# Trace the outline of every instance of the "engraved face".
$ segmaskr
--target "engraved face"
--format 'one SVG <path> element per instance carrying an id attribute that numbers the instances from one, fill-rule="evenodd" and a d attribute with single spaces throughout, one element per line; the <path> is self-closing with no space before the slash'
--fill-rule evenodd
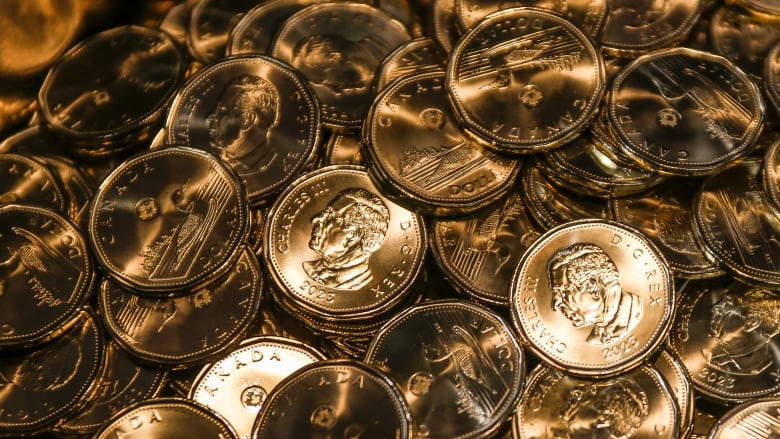
<path id="1" fill-rule="evenodd" d="M 555 437 L 564 437 L 572 439 L 614 439 L 631 437 L 641 426 L 649 414 L 649 401 L 647 396 L 640 386 L 631 378 L 618 378 L 606 382 L 581 385 L 571 390 L 567 395 L 566 406 L 559 415 L 564 428 L 552 428 Z"/>
<path id="2" fill-rule="evenodd" d="M 314 216 L 311 221 L 312 229 L 309 247 L 321 256 L 320 260 L 304 262 L 302 266 L 310 278 L 328 287 L 344 289 L 358 289 L 368 284 L 372 279 L 368 258 L 381 246 L 388 229 L 390 217 L 388 208 L 380 198 L 371 192 L 361 189 L 347 189 L 338 194 L 325 209 Z"/>
<path id="3" fill-rule="evenodd" d="M 291 65 L 299 70 L 314 84 L 325 87 L 336 94 L 361 94 L 367 92 L 373 78 L 374 72 L 382 57 L 388 50 L 381 40 L 368 36 L 357 41 L 351 41 L 338 34 L 309 35 L 300 41 L 293 50 Z"/>
<path id="4" fill-rule="evenodd" d="M 587 342 L 595 344 L 611 343 L 624 335 L 634 327 L 641 318 L 642 312 L 641 297 L 628 292 L 623 291 L 619 283 L 619 273 L 613 261 L 600 247 L 592 244 L 578 243 L 558 250 L 548 262 L 548 274 L 552 293 L 552 308 L 564 314 L 575 327 L 594 326 Z"/>
<path id="5" fill-rule="evenodd" d="M 276 157 L 275 151 L 268 146 L 269 138 L 272 130 L 279 123 L 279 93 L 271 83 L 260 77 L 246 75 L 237 78 L 226 85 L 218 101 L 213 113 L 207 116 L 210 141 L 213 147 L 219 150 L 222 159 L 241 174 L 253 173 L 265 170 Z"/>
<path id="6" fill-rule="evenodd" d="M 705 348 L 702 353 L 709 365 L 718 370 L 733 374 L 755 375 L 768 368 L 774 362 L 769 350 L 771 339 L 780 332 L 780 299 L 767 290 L 753 289 L 742 295 L 726 295 L 711 307 L 710 336 L 716 343 L 710 348 Z"/>

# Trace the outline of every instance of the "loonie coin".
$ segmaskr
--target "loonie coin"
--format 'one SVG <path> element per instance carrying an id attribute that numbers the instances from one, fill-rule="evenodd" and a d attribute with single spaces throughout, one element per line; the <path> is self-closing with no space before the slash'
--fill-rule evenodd
<path id="1" fill-rule="evenodd" d="M 68 199 L 62 183 L 59 178 L 55 176 L 51 169 L 40 160 L 27 155 L 11 153 L 2 153 L 0 157 L 0 206 L 7 204 L 18 203 L 43 207 L 61 213 L 67 213 Z"/>
<path id="2" fill-rule="evenodd" d="M 208 153 L 185 147 L 173 147 L 141 154 L 124 162 L 108 176 L 96 193 L 90 212 L 89 233 L 93 250 L 102 268 L 111 278 L 136 290 L 169 294 L 174 291 L 191 291 L 227 271 L 240 254 L 240 247 L 247 237 L 248 211 L 244 189 L 237 177 L 216 157 Z"/>
<path id="3" fill-rule="evenodd" d="M 378 92 L 398 78 L 431 70 L 438 70 L 444 68 L 445 59 L 435 41 L 429 37 L 423 37 L 410 40 L 402 44 L 385 57 L 378 67 L 374 81 L 374 89 Z"/>
<path id="4" fill-rule="evenodd" d="M 522 167 L 522 161 L 504 157 L 484 148 L 479 142 L 472 139 L 458 126 L 443 93 L 445 74 L 443 70 L 409 76 L 393 82 L 376 98 L 367 118 L 364 133 L 366 140 L 364 153 L 367 157 L 369 172 L 398 187 L 407 197 L 409 207 L 413 203 L 420 211 L 440 215 L 466 214 L 486 205 L 504 195 Z"/>
<path id="5" fill-rule="evenodd" d="M 166 397 L 143 401 L 127 407 L 120 412 L 95 435 L 93 439 L 112 439 L 120 437 L 126 439 L 147 439 L 204 438 L 227 439 L 238 438 L 226 421 L 210 410 L 200 404 L 190 400 L 174 397 Z"/>
<path id="6" fill-rule="evenodd" d="M 386 376 L 374 368 L 355 360 L 326 360 L 309 364 L 297 370 L 277 385 L 266 400 L 265 407 L 258 415 L 253 428 L 252 437 L 257 439 L 276 438 L 358 437 L 382 439 L 406 439 L 412 437 L 412 425 L 408 408 L 396 385 Z"/>
<path id="7" fill-rule="evenodd" d="M 707 439 L 732 439 L 755 438 L 773 438 L 780 429 L 780 399 L 776 397 L 768 397 L 751 400 L 735 407 L 726 413 L 712 428 L 707 435 Z"/>
<path id="8" fill-rule="evenodd" d="M 763 76 L 764 79 L 763 84 L 765 93 L 776 112 L 780 112 L 780 40 L 778 42 L 770 51 L 765 60 Z"/>
<path id="9" fill-rule="evenodd" d="M 299 70 L 307 79 L 314 90 L 321 105 L 322 120 L 325 125 L 338 131 L 359 129 L 373 99 L 372 85 L 375 71 L 384 57 L 399 45 L 411 38 L 404 25 L 380 10 L 366 4 L 350 3 L 325 3 L 309 6 L 287 19 L 277 33 L 271 54 Z"/>
<path id="10" fill-rule="evenodd" d="M 247 330 L 259 311 L 263 286 L 262 274 L 253 252 L 244 249 L 235 265 L 222 278 L 184 296 L 172 298 L 153 298 L 137 295 L 109 281 L 104 281 L 101 286 L 98 299 L 103 320 L 111 337 L 136 358 L 155 364 L 172 366 L 201 364 L 211 357 L 236 344 Z"/>
<path id="11" fill-rule="evenodd" d="M 189 393 L 190 398 L 214 410 L 225 418 L 234 429 L 240 439 L 249 439 L 254 421 L 262 409 L 269 393 L 286 377 L 305 365 L 325 359 L 324 355 L 310 346 L 292 339 L 268 336 L 243 340 L 237 348 L 211 363 L 205 366 L 195 379 Z"/>
<path id="12" fill-rule="evenodd" d="M 652 361 L 652 365 L 660 374 L 668 385 L 670 390 L 679 410 L 679 437 L 687 437 L 688 433 L 693 429 L 693 424 L 695 403 L 694 398 L 694 392 L 690 377 L 687 370 L 682 362 L 677 355 L 665 347 L 661 349 Z"/>
<path id="13" fill-rule="evenodd" d="M 257 0 L 198 0 L 189 8 L 189 19 L 187 29 L 187 46 L 192 57 L 204 65 L 217 61 L 225 56 L 229 32 L 234 25 L 240 20 L 241 16 L 258 4 Z"/>
<path id="14" fill-rule="evenodd" d="M 352 135 L 333 133 L 330 137 L 328 142 L 325 148 L 324 155 L 322 162 L 322 166 L 339 165 L 364 165 L 364 161 L 362 157 L 360 137 L 356 135 Z"/>
<path id="15" fill-rule="evenodd" d="M 313 4 L 313 0 L 272 0 L 258 4 L 241 16 L 240 20 L 230 29 L 226 50 L 226 55 L 249 54 L 268 54 L 272 48 L 273 37 L 286 19 L 307 6 Z"/>
<path id="16" fill-rule="evenodd" d="M 372 340 L 364 360 L 383 370 L 397 383 L 409 406 L 419 437 L 458 439 L 485 437 L 495 432 L 509 415 L 519 397 L 525 372 L 525 362 L 522 350 L 509 325 L 495 313 L 466 301 L 454 300 L 429 302 L 404 310 L 383 326 Z"/>
<path id="17" fill-rule="evenodd" d="M 429 32 L 440 47 L 441 47 L 445 54 L 449 54 L 452 50 L 461 34 L 457 24 L 458 19 L 455 8 L 456 0 L 432 0 L 429 28 Z"/>
<path id="18" fill-rule="evenodd" d="M 591 380 L 569 376 L 553 368 L 539 365 L 530 375 L 513 423 L 516 439 L 554 438 L 626 438 L 645 439 L 660 438 L 679 439 L 679 410 L 670 389 L 659 372 L 650 366 L 644 365 L 624 374 L 609 379 Z"/>
<path id="19" fill-rule="evenodd" d="M 486 18 L 460 38 L 449 59 L 446 87 L 453 105 L 465 128 L 490 142 L 501 153 L 524 153 L 550 149 L 576 137 L 594 115 L 605 89 L 605 75 L 604 62 L 587 37 L 567 20 L 543 11 L 530 8 L 512 8 L 495 13 Z"/>
<path id="20" fill-rule="evenodd" d="M 510 295 L 512 316 L 516 326 L 531 350 L 547 363 L 575 375 L 604 377 L 618 374 L 637 365 L 658 348 L 670 328 L 674 307 L 674 290 L 670 270 L 664 257 L 649 239 L 633 228 L 609 220 L 581 220 L 567 223 L 547 231 L 529 247 L 515 270 Z"/>
<path id="21" fill-rule="evenodd" d="M 712 15 L 710 27 L 710 37 L 712 52 L 725 57 L 734 63 L 745 72 L 755 78 L 760 79 L 763 73 L 765 58 L 774 45 L 780 41 L 780 27 L 776 23 L 768 22 L 750 14 L 745 13 L 742 8 L 727 3 L 720 6 Z"/>
<path id="22" fill-rule="evenodd" d="M 678 355 L 688 371 L 696 391 L 727 404 L 744 402 L 752 398 L 775 395 L 780 391 L 780 383 L 777 378 L 780 374 L 780 342 L 773 340 L 780 326 L 776 325 L 780 312 L 780 293 L 774 290 L 752 287 L 727 277 L 708 281 L 691 281 L 682 288 L 678 305 L 679 310 L 671 332 L 669 346 Z"/>
<path id="23" fill-rule="evenodd" d="M 104 366 L 104 341 L 102 332 L 92 311 L 82 311 L 73 326 L 49 343 L 30 350 L 14 352 L 3 352 L 0 361 L 0 437 L 22 437 L 52 426 L 62 418 L 71 414 L 88 398 L 94 381 Z"/>
<path id="24" fill-rule="evenodd" d="M 7 205 L 0 207 L 0 235 L 2 239 L 0 250 L 0 351 L 10 348 L 22 348 L 38 345 L 56 336 L 72 324 L 87 301 L 95 281 L 95 271 L 87 243 L 80 230 L 68 220 L 57 213 L 37 207 L 25 205 Z"/>
<path id="25" fill-rule="evenodd" d="M 419 215 L 385 198 L 370 180 L 363 167 L 335 166 L 308 173 L 289 186 L 272 205 L 265 226 L 265 260 L 271 277 L 284 296 L 298 307 L 327 320 L 366 319 L 392 309 L 410 293 L 410 287 L 420 272 L 427 243 L 424 223 Z"/>
<path id="26" fill-rule="evenodd" d="M 287 65 L 271 58 L 260 56 L 246 56 L 222 60 L 199 71 L 182 87 L 170 109 L 166 126 L 168 143 L 189 146 L 205 150 L 219 157 L 236 172 L 245 186 L 250 204 L 259 204 L 280 191 L 312 161 L 320 139 L 319 105 L 314 94 L 308 86 L 305 79 Z"/>

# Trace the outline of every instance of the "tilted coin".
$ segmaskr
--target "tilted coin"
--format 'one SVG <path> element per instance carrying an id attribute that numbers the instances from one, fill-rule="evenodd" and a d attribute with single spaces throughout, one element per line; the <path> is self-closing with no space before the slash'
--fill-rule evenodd
<path id="1" fill-rule="evenodd" d="M 457 24 L 458 19 L 455 8 L 456 0 L 433 0 L 432 8 L 429 27 L 429 32 L 443 50 L 445 54 L 449 54 L 454 47 L 461 33 Z"/>
<path id="2" fill-rule="evenodd" d="M 265 407 L 258 415 L 253 428 L 252 437 L 258 439 L 274 438 L 361 437 L 381 439 L 406 439 L 412 437 L 412 425 L 408 408 L 397 386 L 386 376 L 374 368 L 356 360 L 326 360 L 309 364 L 297 370 L 277 385 L 266 400 Z"/>
<path id="3" fill-rule="evenodd" d="M 609 2 L 605 0 L 577 0 L 562 2 L 554 0 L 539 0 L 527 1 L 513 0 L 509 1 L 499 0 L 456 0 L 455 5 L 459 27 L 467 30 L 476 25 L 489 14 L 504 9 L 523 6 L 537 8 L 560 16 L 568 20 L 596 42 L 600 38 L 609 11 Z"/>
<path id="4" fill-rule="evenodd" d="M 775 395 L 780 391 L 780 358 L 777 337 L 780 312 L 780 292 L 763 288 L 752 287 L 737 281 L 727 278 L 718 280 L 690 282 L 681 290 L 678 312 L 670 336 L 669 345 L 683 362 L 689 373 L 696 391 L 722 402 L 728 403 L 743 402 L 756 397 Z"/>
<path id="5" fill-rule="evenodd" d="M 257 260 L 251 251 L 244 249 L 235 265 L 220 279 L 185 296 L 172 298 L 154 298 L 137 295 L 110 281 L 103 281 L 98 297 L 101 312 L 110 336 L 136 357 L 155 364 L 178 366 L 201 363 L 237 343 L 259 311 L 263 286 L 263 279 Z"/>
<path id="6" fill-rule="evenodd" d="M 611 219 L 635 227 L 653 241 L 666 258 L 673 273 L 677 276 L 689 278 L 702 278 L 722 275 L 723 271 L 709 259 L 696 241 L 692 209 L 694 199 L 702 183 L 701 179 L 675 178 L 667 181 L 648 192 L 630 197 L 614 198 L 610 200 Z"/>
<path id="7" fill-rule="evenodd" d="M 225 57 L 229 31 L 243 15 L 258 4 L 257 0 L 198 0 L 190 9 L 187 36 L 187 46 L 192 57 L 203 64 L 211 63 Z"/>
<path id="8" fill-rule="evenodd" d="M 462 300 L 444 300 L 424 303 L 401 312 L 381 328 L 370 344 L 365 361 L 385 371 L 399 386 L 409 406 L 419 437 L 458 439 L 484 437 L 496 431 L 515 405 L 520 394 L 525 374 L 524 354 L 509 325 L 495 313 L 477 305 Z"/>
<path id="9" fill-rule="evenodd" d="M 248 212 L 244 189 L 237 177 L 216 156 L 190 148 L 173 147 L 141 154 L 124 162 L 108 176 L 96 193 L 90 212 L 89 230 L 90 240 L 98 261 L 108 275 L 119 282 L 138 290 L 165 293 L 178 290 L 192 290 L 225 272 L 240 254 L 239 250 L 247 236 Z"/>
<path id="10" fill-rule="evenodd" d="M 777 435 L 780 430 L 780 397 L 766 397 L 748 401 L 735 407 L 718 420 L 707 435 L 707 439 L 735 439 L 758 438 L 771 438 Z"/>
<path id="11" fill-rule="evenodd" d="M 258 4 L 241 16 L 240 20 L 230 29 L 226 49 L 226 55 L 249 54 L 266 54 L 270 52 L 275 34 L 286 19 L 307 6 L 313 4 L 313 0 L 273 0 Z"/>
<path id="12" fill-rule="evenodd" d="M 149 439 L 204 438 L 227 439 L 237 438 L 236 434 L 226 421 L 209 409 L 194 401 L 176 397 L 167 397 L 142 401 L 127 407 L 119 413 L 98 432 L 94 435 L 94 439 L 112 439 L 120 437 L 126 439 Z"/>
<path id="13" fill-rule="evenodd" d="M 67 435 L 82 435 L 95 433 L 110 419 L 121 410 L 134 403 L 156 396 L 160 390 L 167 374 L 164 369 L 146 367 L 133 361 L 132 357 L 114 343 L 108 342 L 105 353 L 108 364 L 97 379 L 95 395 L 89 401 L 86 406 L 80 409 L 76 415 L 57 425 L 55 431 Z"/>
<path id="14" fill-rule="evenodd" d="M 179 3 L 170 7 L 164 17 L 159 22 L 157 28 L 167 33 L 182 47 L 186 47 L 187 29 L 189 22 L 189 12 L 190 12 L 186 3 Z"/>
<path id="15" fill-rule="evenodd" d="M 471 138 L 459 127 L 443 94 L 445 75 L 443 70 L 409 76 L 392 83 L 374 101 L 364 129 L 366 141 L 364 153 L 369 159 L 369 172 L 377 172 L 410 196 L 420 210 L 441 215 L 451 213 L 463 214 L 473 211 L 502 196 L 520 171 L 523 162 L 498 155 Z"/>
<path id="16" fill-rule="evenodd" d="M 79 225 L 84 224 L 90 203 L 94 195 L 94 191 L 92 181 L 81 170 L 79 165 L 74 161 L 63 157 L 51 156 L 45 156 L 39 158 L 45 162 L 58 178 L 61 183 L 66 194 L 67 204 L 66 210 L 69 218 Z"/>
<path id="17" fill-rule="evenodd" d="M 154 29 L 137 26 L 124 26 L 104 31 L 84 40 L 72 48 L 52 66 L 40 90 L 38 98 L 42 118 L 48 127 L 65 138 L 84 141 L 90 150 L 98 146 L 89 142 L 97 141 L 115 141 L 138 136 L 138 132 L 142 131 L 160 120 L 184 74 L 184 57 L 171 37 L 165 33 Z"/>
<path id="18" fill-rule="evenodd" d="M 237 173 L 245 186 L 250 204 L 257 204 L 277 193 L 302 171 L 312 160 L 320 140 L 320 127 L 319 106 L 316 98 L 303 77 L 288 66 L 274 59 L 261 56 L 250 56 L 225 59 L 202 69 L 189 79 L 179 92 L 168 114 L 167 129 L 167 142 L 203 149 L 219 157 Z"/>
<path id="19" fill-rule="evenodd" d="M 336 165 L 364 165 L 361 149 L 361 142 L 359 136 L 346 134 L 333 133 L 330 137 L 326 146 L 323 161 L 323 166 Z"/>
<path id="20" fill-rule="evenodd" d="M 745 282 L 764 285 L 774 288 L 780 286 L 780 220 L 770 207 L 759 177 L 763 161 L 759 158 L 750 158 L 707 178 L 703 183 L 693 204 L 693 216 L 695 223 L 696 238 L 707 255 L 723 267 L 727 272 Z"/>
<path id="21" fill-rule="evenodd" d="M 268 336 L 244 340 L 237 348 L 203 368 L 190 389 L 189 397 L 221 414 L 234 429 L 240 439 L 250 439 L 254 420 L 262 409 L 269 393 L 286 377 L 305 365 L 325 359 L 324 355 L 308 345 L 292 339 Z"/>
<path id="22" fill-rule="evenodd" d="M 687 370 L 679 357 L 666 347 L 661 349 L 652 361 L 652 366 L 658 371 L 669 386 L 669 388 L 677 404 L 679 411 L 679 427 L 680 437 L 687 437 L 688 433 L 693 430 L 693 424 L 695 404 L 694 397 L 695 393 Z"/>
<path id="23" fill-rule="evenodd" d="M 551 229 L 535 241 L 526 252 L 516 269 L 511 287 L 511 309 L 514 322 L 530 349 L 544 361 L 571 374 L 601 377 L 618 374 L 638 364 L 659 347 L 670 327 L 674 308 L 674 288 L 668 264 L 663 256 L 647 237 L 634 229 L 616 222 L 604 220 L 579 220 Z"/>
<path id="24" fill-rule="evenodd" d="M 530 8 L 512 8 L 492 14 L 462 36 L 450 56 L 446 85 L 452 104 L 465 127 L 487 140 L 502 152 L 523 153 L 548 149 L 558 146 L 575 137 L 587 124 L 595 113 L 605 89 L 604 62 L 587 37 L 567 20 L 543 11 Z"/>
<path id="25" fill-rule="evenodd" d="M 89 395 L 93 382 L 104 366 L 104 341 L 102 332 L 92 312 L 83 311 L 74 325 L 51 342 L 30 350 L 15 352 L 4 352 L 0 359 L 0 436 L 17 438 L 52 426 L 63 417 L 70 415 Z"/>
<path id="26" fill-rule="evenodd" d="M 290 64 L 304 75 L 312 86 L 320 103 L 322 120 L 325 125 L 336 130 L 354 130 L 360 127 L 374 97 L 372 85 L 375 71 L 384 57 L 399 45 L 411 38 L 404 25 L 378 9 L 366 4 L 350 3 L 326 3 L 309 6 L 288 18 L 278 32 L 271 53 L 275 57 Z"/>
<path id="27" fill-rule="evenodd" d="M 603 36 L 601 40 L 603 50 L 612 55 L 631 57 L 654 50 L 673 46 L 686 37 L 701 15 L 704 1 L 700 0 L 687 0 L 683 1 L 664 1 L 650 4 L 634 3 L 620 3 L 613 5 L 607 17 Z"/>
<path id="28" fill-rule="evenodd" d="M 736 5 L 725 4 L 718 7 L 711 19 L 710 36 L 712 51 L 728 59 L 755 78 L 762 78 L 765 58 L 775 44 L 780 42 L 780 27 L 776 23 L 768 22 L 748 13 Z"/>
<path id="29" fill-rule="evenodd" d="M 650 366 L 644 365 L 624 374 L 609 379 L 593 380 L 573 377 L 548 366 L 539 365 L 530 375 L 513 423 L 517 439 L 562 438 L 631 438 L 640 439 L 663 438 L 678 438 L 680 418 L 676 402 L 667 384 L 659 372 Z"/>
<path id="30" fill-rule="evenodd" d="M 374 90 L 379 91 L 399 77 L 420 73 L 424 71 L 441 69 L 444 67 L 445 59 L 439 48 L 433 39 L 429 37 L 422 37 L 410 40 L 402 44 L 385 57 L 379 66 L 374 81 Z"/>
<path id="31" fill-rule="evenodd" d="M 8 205 L 0 207 L 0 235 L 2 242 L 0 249 L 0 352 L 7 348 L 23 348 L 45 342 L 61 332 L 66 324 L 70 324 L 87 301 L 94 285 L 95 271 L 86 240 L 79 229 L 68 220 L 57 213 L 37 207 L 25 205 Z"/>
<path id="32" fill-rule="evenodd" d="M 762 168 L 759 172 L 764 191 L 769 207 L 778 215 L 780 215 L 780 139 L 778 139 L 766 150 L 763 156 Z"/>
<path id="33" fill-rule="evenodd" d="M 623 69 L 614 82 L 609 97 L 608 120 L 624 149 L 660 172 L 683 176 L 712 174 L 751 152 L 765 120 L 763 99 L 755 83 L 733 64 L 724 58 L 708 53 L 685 48 L 660 50 L 640 57 Z"/>
<path id="34" fill-rule="evenodd" d="M 766 95 L 776 111 L 780 113 L 780 40 L 770 51 L 765 60 L 764 75 L 763 74 L 764 82 L 763 80 L 764 90 Z"/>
<path id="35" fill-rule="evenodd" d="M 330 319 L 363 319 L 380 314 L 392 308 L 410 293 L 410 287 L 420 272 L 427 243 L 424 224 L 421 216 L 385 198 L 371 181 L 364 168 L 348 166 L 332 166 L 305 174 L 280 195 L 272 206 L 265 224 L 265 260 L 272 278 L 288 300 L 316 315 Z"/>
<path id="36" fill-rule="evenodd" d="M 28 205 L 35 205 L 62 213 L 67 213 L 68 199 L 61 181 L 54 174 L 42 161 L 26 155 L 11 153 L 2 153 L 0 157 L 0 205 L 15 203 L 20 203 Z"/>
<path id="37" fill-rule="evenodd" d="M 533 222 L 530 213 L 524 203 L 518 187 L 509 193 L 503 200 L 481 210 L 465 216 L 449 218 L 435 218 L 432 223 L 431 249 L 441 270 L 446 278 L 469 297 L 487 303 L 506 307 L 510 304 L 507 286 L 510 282 L 516 265 L 527 248 L 544 231 Z"/>

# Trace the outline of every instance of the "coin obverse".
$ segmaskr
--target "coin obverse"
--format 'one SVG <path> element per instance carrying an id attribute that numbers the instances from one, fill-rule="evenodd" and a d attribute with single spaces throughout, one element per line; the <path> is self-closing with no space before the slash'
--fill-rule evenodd
<path id="1" fill-rule="evenodd" d="M 530 349 L 546 362 L 571 374 L 602 377 L 616 374 L 637 365 L 659 346 L 669 329 L 674 308 L 674 288 L 668 264 L 660 252 L 644 235 L 632 228 L 608 220 L 581 220 L 568 223 L 550 230 L 536 240 L 526 252 L 515 272 L 511 287 L 511 309 L 514 322 Z"/>

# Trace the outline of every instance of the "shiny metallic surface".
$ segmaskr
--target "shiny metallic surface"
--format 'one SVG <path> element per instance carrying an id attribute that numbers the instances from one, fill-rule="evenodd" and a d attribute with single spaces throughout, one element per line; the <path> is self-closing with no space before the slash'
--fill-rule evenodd
<path id="1" fill-rule="evenodd" d="M 767 434 L 769 438 L 778 430 L 777 425 L 780 421 L 778 417 L 778 410 L 780 410 L 780 400 L 776 397 L 768 397 L 753 400 L 737 406 L 729 411 L 715 424 L 707 435 L 707 439 L 739 439 L 749 437 L 762 437 Z"/>
<path id="2" fill-rule="evenodd" d="M 529 8 L 513 8 L 495 13 L 468 31 L 458 42 L 451 55 L 447 74 L 446 87 L 456 113 L 466 128 L 487 140 L 499 151 L 510 153 L 525 153 L 550 149 L 574 138 L 588 124 L 605 90 L 605 72 L 602 58 L 585 35 L 568 21 L 552 14 Z"/>
<path id="3" fill-rule="evenodd" d="M 228 262 L 235 261 L 240 253 L 239 249 L 246 237 L 248 222 L 248 210 L 244 190 L 236 175 L 214 156 L 191 148 L 172 147 L 158 151 L 141 154 L 125 162 L 109 175 L 98 190 L 90 211 L 89 232 L 93 249 L 100 265 L 112 278 L 137 290 L 155 292 L 177 290 L 191 290 L 211 280 L 229 268 Z"/>
<path id="4" fill-rule="evenodd" d="M 43 162 L 25 155 L 12 153 L 0 154 L 0 205 L 19 203 L 38 206 L 63 213 L 67 213 L 67 195 L 61 182 Z"/>
<path id="5" fill-rule="evenodd" d="M 99 305 L 103 319 L 112 338 L 135 357 L 143 361 L 173 366 L 202 364 L 212 357 L 223 352 L 243 336 L 259 310 L 263 289 L 263 280 L 258 263 L 253 253 L 245 248 L 235 265 L 220 279 L 185 296 L 172 298 L 155 298 L 140 296 L 110 281 L 103 281 L 98 296 Z M 215 328 L 213 321 L 223 321 Z M 167 342 L 160 343 L 161 338 Z"/>
<path id="6" fill-rule="evenodd" d="M 241 16 L 239 21 L 230 29 L 226 50 L 226 55 L 249 54 L 268 54 L 271 49 L 274 35 L 287 18 L 304 8 L 314 3 L 312 0 L 273 0 L 258 4 Z"/>
<path id="7" fill-rule="evenodd" d="M 776 43 L 780 42 L 780 27 L 776 23 L 768 22 L 753 15 L 744 13 L 742 9 L 734 5 L 725 4 L 718 7 L 711 19 L 710 35 L 712 51 L 729 59 L 747 73 L 758 79 L 762 77 L 765 57 Z"/>
<path id="8" fill-rule="evenodd" d="M 215 63 L 197 72 L 181 89 L 171 107 L 166 125 L 168 143 L 196 147 L 218 156 L 238 174 L 246 190 L 250 204 L 258 204 L 276 194 L 301 172 L 312 161 L 320 140 L 320 117 L 318 100 L 304 78 L 295 70 L 272 58 L 253 56 L 226 59 Z"/>
<path id="9" fill-rule="evenodd" d="M 307 7 L 287 19 L 277 34 L 270 54 L 299 70 L 308 80 L 320 101 L 322 121 L 327 126 L 336 130 L 354 130 L 360 127 L 373 98 L 372 85 L 375 71 L 383 58 L 399 45 L 412 38 L 404 25 L 380 10 L 366 4 L 348 3 L 323 3 Z"/>
<path id="10" fill-rule="evenodd" d="M 637 365 L 658 348 L 668 332 L 674 309 L 674 288 L 667 262 L 657 248 L 640 232 L 616 222 L 601 220 L 582 220 L 570 222 L 550 230 L 535 241 L 525 253 L 514 274 L 510 292 L 512 318 L 528 348 L 549 364 L 575 375 L 604 377 L 618 374 Z"/>
<path id="11" fill-rule="evenodd" d="M 763 78 L 764 91 L 769 101 L 776 111 L 780 112 L 780 40 L 771 50 L 766 57 L 765 62 Z"/>
<path id="12" fill-rule="evenodd" d="M 285 378 L 305 365 L 326 359 L 324 355 L 312 347 L 293 339 L 270 336 L 244 339 L 241 345 L 203 368 L 193 383 L 189 393 L 190 398 L 214 410 L 225 418 L 241 439 L 249 439 L 255 419 L 263 408 L 269 393 Z"/>
<path id="13" fill-rule="evenodd" d="M 241 16 L 258 4 L 257 0 L 199 0 L 190 8 L 187 37 L 187 46 L 192 57 L 203 64 L 207 64 L 221 59 L 225 54 L 230 29 L 240 20 Z"/>
<path id="14" fill-rule="evenodd" d="M 624 374 L 610 379 L 592 380 L 573 377 L 551 367 L 540 365 L 530 375 L 513 423 L 517 439 L 568 437 L 572 438 L 619 437 L 642 439 L 679 437 L 679 412 L 674 398 L 667 384 L 659 372 L 650 366 L 644 365 Z"/>
<path id="15" fill-rule="evenodd" d="M 220 417 L 200 404 L 181 398 L 168 397 L 144 401 L 127 407 L 119 413 L 93 437 L 97 439 L 105 439 L 121 437 L 128 439 L 142 439 L 207 438 L 230 439 L 237 438 L 236 434 L 228 424 Z"/>
<path id="16" fill-rule="evenodd" d="M 690 375 L 679 357 L 667 348 L 663 348 L 656 355 L 652 362 L 652 366 L 659 372 L 668 385 L 678 407 L 679 419 L 679 433 L 680 437 L 685 437 L 692 431 L 693 427 L 695 400 L 694 401 L 695 393 L 691 381 Z"/>
<path id="17" fill-rule="evenodd" d="M 765 122 L 763 97 L 755 83 L 728 60 L 710 53 L 683 48 L 675 48 L 656 52 L 638 58 L 620 72 L 614 81 L 609 96 L 608 121 L 621 143 L 628 151 L 661 173 L 686 176 L 710 174 L 730 165 L 733 161 L 750 153 Z"/>
<path id="18" fill-rule="evenodd" d="M 94 284 L 95 270 L 86 240 L 81 231 L 70 221 L 58 214 L 42 208 L 26 205 L 7 205 L 0 207 L 0 234 L 3 244 L 0 250 L 0 334 L 0 352 L 10 348 L 25 348 L 43 343 L 59 333 L 63 327 L 71 325 L 88 299 Z"/>
<path id="19" fill-rule="evenodd" d="M 266 409 L 260 412 L 254 424 L 252 437 L 257 439 L 274 438 L 298 438 L 323 436 L 348 437 L 361 436 L 380 439 L 406 439 L 412 437 L 412 424 L 408 408 L 396 384 L 379 371 L 357 360 L 325 360 L 302 367 L 279 384 L 266 401 Z"/>
<path id="20" fill-rule="evenodd" d="M 378 92 L 399 77 L 412 75 L 426 71 L 443 69 L 446 61 L 444 56 L 434 40 L 428 36 L 410 40 L 402 44 L 385 57 L 377 69 L 374 81 L 374 89 Z"/>
<path id="21" fill-rule="evenodd" d="M 401 312 L 378 331 L 366 353 L 365 361 L 385 371 L 399 386 L 409 406 L 419 437 L 460 439 L 483 437 L 495 432 L 517 402 L 525 373 L 525 362 L 523 354 L 511 328 L 501 317 L 485 308 L 463 301 L 444 300 L 425 303 Z"/>

